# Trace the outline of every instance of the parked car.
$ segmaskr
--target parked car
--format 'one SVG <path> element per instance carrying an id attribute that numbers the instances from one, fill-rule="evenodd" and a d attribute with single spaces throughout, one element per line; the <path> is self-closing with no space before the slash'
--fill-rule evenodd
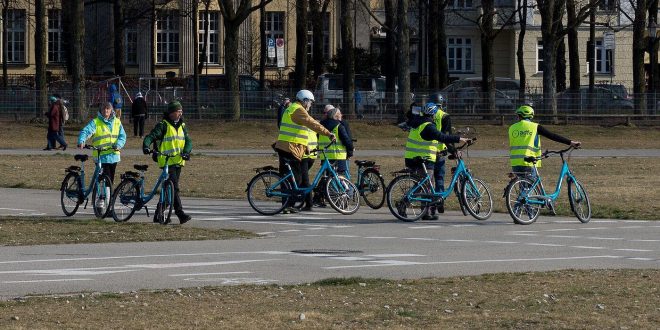
<path id="1" fill-rule="evenodd" d="M 582 86 L 580 89 L 579 103 L 577 104 L 573 101 L 569 90 L 557 94 L 557 104 L 559 113 L 571 113 L 594 114 L 628 114 L 633 113 L 634 103 L 629 99 L 625 98 L 609 89 L 601 87 L 594 87 L 593 102 L 593 106 L 591 103 L 588 86 Z"/>
<path id="2" fill-rule="evenodd" d="M 386 81 L 384 76 L 372 75 L 361 75 L 357 74 L 355 80 L 355 88 L 360 94 L 361 105 L 364 110 L 371 110 L 377 108 L 380 103 L 384 102 L 386 89 Z M 326 104 L 339 104 L 343 102 L 343 74 L 323 74 L 318 76 L 316 88 L 314 92 L 316 100 L 317 107 L 322 107 Z"/>
<path id="3" fill-rule="evenodd" d="M 500 91 L 508 96 L 512 99 L 517 99 L 519 92 L 520 84 L 519 80 L 514 79 L 510 78 L 500 77 L 495 77 L 495 89 Z M 441 93 L 450 95 L 458 90 L 463 88 L 472 87 L 481 88 L 482 77 L 470 77 L 455 81 L 443 89 Z"/>
<path id="4" fill-rule="evenodd" d="M 450 113 L 470 113 L 483 112 L 482 108 L 485 108 L 486 98 L 481 91 L 481 87 L 467 87 L 458 89 L 450 93 L 441 92 L 446 101 L 446 110 Z M 514 100 L 503 92 L 499 90 L 495 90 L 495 108 L 501 113 L 512 112 L 515 108 L 515 100 Z"/>
<path id="5" fill-rule="evenodd" d="M 625 99 L 631 99 L 633 98 L 629 95 L 627 90 L 625 86 L 621 84 L 611 84 L 602 83 L 598 84 L 595 84 L 596 87 L 600 87 L 611 90 L 614 93 Z M 585 86 L 580 86 L 583 87 Z"/>

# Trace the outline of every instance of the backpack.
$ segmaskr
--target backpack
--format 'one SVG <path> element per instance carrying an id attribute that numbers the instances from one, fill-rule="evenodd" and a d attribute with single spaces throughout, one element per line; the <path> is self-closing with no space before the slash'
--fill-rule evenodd
<path id="1" fill-rule="evenodd" d="M 65 124 L 69 119 L 70 118 L 69 113 L 67 107 L 63 104 L 61 104 L 61 107 L 62 117 L 64 121 Z"/>

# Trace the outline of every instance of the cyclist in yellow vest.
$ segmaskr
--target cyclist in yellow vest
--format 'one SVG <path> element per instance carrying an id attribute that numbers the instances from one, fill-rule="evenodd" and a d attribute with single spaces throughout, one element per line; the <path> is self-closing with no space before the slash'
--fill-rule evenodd
<path id="1" fill-rule="evenodd" d="M 445 134 L 450 134 L 452 126 L 449 114 L 443 110 L 444 106 L 444 98 L 440 93 L 436 93 L 431 98 L 430 103 L 434 104 L 438 109 L 436 113 L 433 117 L 434 124 L 438 130 Z M 443 143 L 439 142 L 437 147 L 438 149 L 438 154 L 436 158 L 436 162 L 434 168 L 434 178 L 436 191 L 444 191 L 445 164 L 446 160 L 445 155 L 440 153 L 448 147 Z M 433 215 L 437 212 L 440 213 L 444 213 L 444 203 L 440 201 L 437 206 L 431 208 L 431 215 Z"/>
<path id="2" fill-rule="evenodd" d="M 301 184 L 304 186 L 310 186 L 309 170 L 312 168 L 315 161 L 318 156 L 316 153 L 309 153 L 304 155 L 301 161 Z M 307 130 L 308 138 L 308 148 L 310 151 L 316 149 L 318 146 L 318 138 L 317 133 L 308 128 Z M 301 210 L 304 211 L 311 211 L 313 203 L 313 192 L 305 196 L 305 202 Z"/>
<path id="3" fill-rule="evenodd" d="M 186 160 L 190 160 L 190 153 L 192 150 L 192 143 L 185 124 L 182 117 L 183 111 L 181 103 L 177 101 L 172 101 L 168 105 L 162 121 L 157 124 L 143 140 L 143 153 L 149 154 L 152 143 L 160 144 L 158 148 L 161 153 L 170 153 L 179 154 L 168 159 L 169 171 L 169 178 L 174 182 L 174 200 L 173 207 L 181 225 L 191 220 L 191 216 L 184 212 L 179 194 L 180 180 L 181 171 L 185 164 Z M 158 156 L 159 167 L 164 167 L 165 163 L 165 156 Z M 154 222 L 158 222 L 158 219 L 154 218 Z"/>
<path id="4" fill-rule="evenodd" d="M 423 169 L 420 163 L 413 160 L 416 156 L 427 158 L 424 163 L 428 172 L 429 176 L 433 176 L 437 153 L 437 148 L 438 142 L 445 143 L 449 143 L 466 142 L 468 139 L 455 135 L 451 135 L 445 134 L 438 130 L 433 120 L 433 117 L 439 109 L 434 103 L 428 103 L 421 111 L 421 116 L 412 115 L 407 124 L 411 128 L 407 139 L 405 153 L 405 163 L 406 167 L 414 171 L 422 171 Z M 434 214 L 425 214 L 422 219 L 425 220 L 437 220 L 438 216 Z"/>
<path id="5" fill-rule="evenodd" d="M 540 135 L 557 142 L 576 147 L 580 146 L 581 142 L 572 140 L 551 132 L 537 123 L 532 122 L 534 115 L 534 109 L 529 105 L 524 105 L 519 107 L 516 111 L 519 121 L 510 126 L 508 132 L 510 151 L 510 162 L 513 172 L 519 175 L 527 175 L 532 173 L 532 169 L 533 163 L 525 162 L 523 157 L 532 156 L 541 156 L 541 146 Z M 540 161 L 535 164 L 538 167 L 542 166 Z"/>
<path id="6" fill-rule="evenodd" d="M 310 116 L 308 112 L 314 101 L 314 94 L 308 90 L 300 90 L 296 95 L 296 101 L 290 104 L 288 108 L 284 111 L 280 124 L 278 137 L 273 147 L 279 155 L 279 170 L 282 175 L 288 174 L 288 170 L 285 164 L 288 162 L 292 169 L 296 182 L 299 183 L 299 187 L 307 187 L 302 185 L 302 160 L 304 155 L 309 153 L 308 143 L 309 144 L 307 129 L 324 136 L 328 136 L 331 140 L 335 140 L 335 135 Z M 284 210 L 284 213 L 293 213 L 298 211 L 290 207 Z"/>
<path id="7" fill-rule="evenodd" d="M 91 145 L 96 147 L 103 148 L 109 147 L 113 149 L 101 152 L 100 159 L 104 174 L 108 176 L 113 183 L 117 164 L 120 160 L 120 151 L 124 146 L 126 142 L 126 134 L 120 120 L 115 115 L 112 104 L 108 102 L 101 107 L 96 117 L 89 122 L 79 133 L 77 147 L 83 149 L 86 139 L 92 138 Z M 95 157 L 98 151 L 94 151 Z"/>
<path id="8" fill-rule="evenodd" d="M 350 132 L 342 121 L 342 114 L 340 109 L 334 107 L 326 112 L 327 119 L 321 120 L 321 124 L 335 135 L 339 140 L 327 150 L 326 155 L 330 162 L 337 165 L 337 172 L 340 174 L 346 174 L 348 169 L 347 160 L 353 156 L 354 148 L 352 139 Z M 331 141 L 326 137 L 319 137 L 319 145 L 322 147 L 329 145 Z"/>

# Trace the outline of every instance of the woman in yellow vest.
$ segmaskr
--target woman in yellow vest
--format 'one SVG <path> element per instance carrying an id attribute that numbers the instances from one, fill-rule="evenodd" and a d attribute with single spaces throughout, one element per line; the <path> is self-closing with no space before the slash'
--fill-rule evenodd
<path id="1" fill-rule="evenodd" d="M 167 110 L 164 114 L 163 120 L 157 124 L 147 136 L 143 139 L 143 153 L 150 154 L 150 147 L 154 141 L 159 143 L 159 151 L 163 153 L 172 153 L 177 155 L 168 159 L 169 171 L 169 178 L 174 182 L 174 200 L 173 207 L 181 225 L 191 220 L 191 216 L 184 213 L 179 193 L 180 179 L 181 171 L 185 164 L 186 160 L 190 160 L 190 153 L 192 149 L 192 142 L 188 134 L 188 131 L 182 117 L 183 112 L 181 103 L 177 101 L 173 101 L 168 104 Z M 160 168 L 164 167 L 165 163 L 165 156 L 159 156 L 158 161 Z M 154 223 L 159 221 L 154 217 Z"/>
<path id="2" fill-rule="evenodd" d="M 433 118 L 439 108 L 433 103 L 428 103 L 421 111 L 421 116 L 417 116 L 413 115 L 407 124 L 411 128 L 407 139 L 405 153 L 405 166 L 414 171 L 423 171 L 421 164 L 412 160 L 416 157 L 428 158 L 424 163 L 429 174 L 432 178 L 436 160 L 438 143 L 449 143 L 466 142 L 468 139 L 455 135 L 448 135 L 443 133 L 436 128 Z M 434 214 L 425 214 L 422 219 L 425 220 L 437 220 L 438 216 Z"/>
<path id="3" fill-rule="evenodd" d="M 319 122 L 338 138 L 337 142 L 328 149 L 325 156 L 334 164 L 337 164 L 337 173 L 343 175 L 348 171 L 347 160 L 353 156 L 354 148 L 352 139 L 350 132 L 342 122 L 342 114 L 340 110 L 334 107 L 325 113 L 327 117 Z M 326 137 L 319 137 L 319 146 L 324 147 L 331 143 L 330 139 Z"/>
<path id="4" fill-rule="evenodd" d="M 519 107 L 516 111 L 519 121 L 509 127 L 508 133 L 510 149 L 510 162 L 514 173 L 521 175 L 531 174 L 533 163 L 525 162 L 524 158 L 528 156 L 532 156 L 536 157 L 541 155 L 541 145 L 540 136 L 546 137 L 554 141 L 578 148 L 582 142 L 577 141 L 573 141 L 557 134 L 551 132 L 540 125 L 531 121 L 534 116 L 534 109 L 528 105 L 524 105 Z M 535 164 L 538 167 L 542 166 L 540 161 Z"/>
<path id="5" fill-rule="evenodd" d="M 430 102 L 439 108 L 433 117 L 434 124 L 439 131 L 445 134 L 450 134 L 452 126 L 450 115 L 443 110 L 444 106 L 444 98 L 440 93 L 436 93 L 431 98 Z M 436 191 L 444 191 L 445 164 L 446 160 L 444 154 L 439 154 L 448 147 L 443 143 L 439 143 L 437 147 L 438 151 L 434 168 L 434 178 Z M 436 206 L 431 208 L 431 215 L 433 215 L 437 212 L 440 213 L 444 213 L 444 202 L 440 202 Z"/>
<path id="6" fill-rule="evenodd" d="M 328 136 L 334 141 L 335 135 L 323 127 L 320 123 L 310 116 L 308 112 L 314 101 L 314 95 L 308 90 L 300 90 L 296 95 L 296 101 L 290 104 L 288 108 L 284 111 L 280 124 L 278 137 L 276 142 L 273 146 L 279 156 L 279 170 L 282 175 L 288 174 L 288 168 L 284 165 L 288 162 L 292 169 L 296 182 L 302 185 L 302 165 L 301 161 L 304 155 L 309 153 L 308 142 L 309 144 L 307 129 L 311 129 L 312 131 L 324 136 Z M 282 213 L 289 213 L 298 212 L 294 208 L 287 208 Z"/>
<path id="7" fill-rule="evenodd" d="M 116 166 L 120 159 L 120 150 L 124 147 L 126 140 L 126 134 L 120 120 L 115 115 L 112 104 L 108 102 L 101 107 L 96 117 L 89 122 L 79 133 L 77 146 L 82 150 L 87 139 L 92 138 L 92 146 L 100 148 L 104 148 L 108 147 L 113 149 L 101 152 L 100 157 L 104 174 L 108 176 L 113 183 L 114 181 Z M 93 151 L 95 156 L 98 151 Z"/>

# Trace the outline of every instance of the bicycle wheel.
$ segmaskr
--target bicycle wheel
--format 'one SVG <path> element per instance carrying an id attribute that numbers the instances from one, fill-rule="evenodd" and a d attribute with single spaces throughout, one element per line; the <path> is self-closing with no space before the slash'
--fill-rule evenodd
<path id="1" fill-rule="evenodd" d="M 159 202 L 154 216 L 157 216 L 158 222 L 164 225 L 169 223 L 171 220 L 171 216 L 174 198 L 174 185 L 172 181 L 168 179 L 163 182 L 161 189 Z"/>
<path id="2" fill-rule="evenodd" d="M 66 216 L 73 216 L 77 211 L 82 201 L 80 197 L 82 195 L 81 190 L 80 178 L 79 174 L 74 172 L 69 172 L 65 177 L 62 183 L 60 188 L 61 192 L 61 207 L 63 211 Z"/>
<path id="3" fill-rule="evenodd" d="M 477 220 L 485 220 L 489 218 L 493 211 L 493 203 L 491 194 L 486 184 L 480 179 L 472 177 L 472 183 L 467 177 L 462 187 L 461 196 L 462 203 L 468 212 Z"/>
<path id="4" fill-rule="evenodd" d="M 389 210 L 395 217 L 402 221 L 411 222 L 418 220 L 428 211 L 428 203 L 417 200 L 411 200 L 409 195 L 412 189 L 418 185 L 418 180 L 409 175 L 403 175 L 395 178 L 389 185 L 386 192 L 386 198 Z M 425 185 L 417 189 L 411 196 L 418 196 L 421 194 L 430 195 L 428 188 Z"/>
<path id="5" fill-rule="evenodd" d="M 288 193 L 291 191 L 290 184 L 286 181 L 280 181 L 281 177 L 278 173 L 271 171 L 267 171 L 256 174 L 248 184 L 247 191 L 247 198 L 250 205 L 257 212 L 264 215 L 273 215 L 279 213 L 288 205 L 290 197 Z M 287 196 L 282 196 L 283 193 L 287 193 Z"/>
<path id="6" fill-rule="evenodd" d="M 121 182 L 113 194 L 111 202 L 112 214 L 113 219 L 117 222 L 123 222 L 127 221 L 132 217 L 136 210 L 136 206 L 140 198 L 138 181 L 132 179 L 126 179 Z"/>
<path id="7" fill-rule="evenodd" d="M 360 194 L 367 205 L 373 209 L 378 209 L 383 206 L 385 199 L 385 185 L 383 177 L 376 170 L 369 168 L 364 171 L 358 186 Z"/>
<path id="8" fill-rule="evenodd" d="M 108 214 L 108 212 L 111 208 L 112 186 L 110 179 L 107 175 L 102 175 L 98 177 L 97 182 L 93 188 L 92 195 L 92 206 L 94 213 L 97 218 L 101 219 L 105 218 Z"/>
<path id="9" fill-rule="evenodd" d="M 328 178 L 325 188 L 325 195 L 331 207 L 341 214 L 346 215 L 354 214 L 359 209 L 360 201 L 359 191 L 355 185 L 349 180 L 343 177 L 332 177 Z"/>
<path id="10" fill-rule="evenodd" d="M 516 178 L 509 183 L 505 190 L 505 197 L 507 209 L 515 224 L 529 225 L 536 221 L 539 215 L 541 206 L 543 204 L 530 204 L 529 201 L 538 201 L 541 195 L 542 196 L 539 185 L 535 186 L 533 190 L 531 190 L 533 183 L 531 180 L 524 178 Z"/>
<path id="11" fill-rule="evenodd" d="M 591 207 L 589 198 L 587 192 L 582 184 L 576 179 L 568 180 L 568 186 L 569 200 L 571 208 L 573 212 L 576 216 L 582 223 L 586 223 L 590 221 L 591 215 Z"/>
<path id="12" fill-rule="evenodd" d="M 457 180 L 455 184 L 454 191 L 455 194 L 462 213 L 465 217 L 469 214 L 461 196 L 462 196 L 462 193 L 464 185 L 466 179 L 462 174 Z"/>

